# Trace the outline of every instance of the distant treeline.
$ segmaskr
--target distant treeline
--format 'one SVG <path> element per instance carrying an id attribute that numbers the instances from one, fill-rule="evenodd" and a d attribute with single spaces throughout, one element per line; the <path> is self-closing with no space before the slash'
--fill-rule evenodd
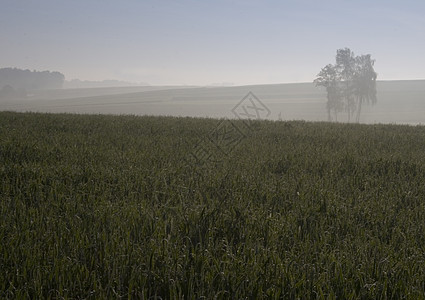
<path id="1" fill-rule="evenodd" d="M 0 95 L 5 93 L 9 94 L 15 91 L 21 94 L 27 91 L 45 89 L 53 89 L 62 88 L 64 81 L 65 77 L 62 73 L 58 72 L 42 71 L 35 71 L 25 70 L 14 68 L 0 68 Z"/>

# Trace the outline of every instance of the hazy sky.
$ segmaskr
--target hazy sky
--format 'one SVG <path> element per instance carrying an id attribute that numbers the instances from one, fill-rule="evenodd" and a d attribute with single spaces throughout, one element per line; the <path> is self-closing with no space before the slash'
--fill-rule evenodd
<path id="1" fill-rule="evenodd" d="M 357 54 L 371 54 L 376 60 L 375 68 L 380 79 L 425 79 L 425 1 L 392 1 L 296 0 L 292 1 L 248 0 L 209 1 L 205 0 L 144 1 L 140 0 L 0 0 L 0 37 L 1 43 L 0 67 L 15 67 L 27 69 L 61 71 L 68 79 L 98 80 L 113 79 L 154 84 L 185 84 L 206 85 L 217 83 L 243 84 L 297 82 L 312 81 L 323 66 L 334 61 L 336 49 L 348 47 Z"/>

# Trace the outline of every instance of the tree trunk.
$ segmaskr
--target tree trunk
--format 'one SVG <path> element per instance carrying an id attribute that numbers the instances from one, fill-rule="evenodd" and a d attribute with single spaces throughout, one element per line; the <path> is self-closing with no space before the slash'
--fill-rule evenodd
<path id="1" fill-rule="evenodd" d="M 350 118 L 351 114 L 350 107 L 348 107 L 348 123 L 350 123 Z"/>
<path id="2" fill-rule="evenodd" d="M 363 97 L 359 97 L 358 109 L 357 110 L 356 122 L 359 123 L 361 111 L 363 99 Z"/>
<path id="3" fill-rule="evenodd" d="M 331 122 L 332 121 L 331 114 L 331 110 L 329 106 L 327 108 L 328 118 L 328 122 Z"/>

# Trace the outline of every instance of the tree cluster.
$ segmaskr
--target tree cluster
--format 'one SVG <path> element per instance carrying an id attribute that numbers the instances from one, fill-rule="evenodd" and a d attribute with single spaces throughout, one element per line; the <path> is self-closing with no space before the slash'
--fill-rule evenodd
<path id="1" fill-rule="evenodd" d="M 9 94 L 15 91 L 22 94 L 22 91 L 27 91 L 45 89 L 51 89 L 62 88 L 65 79 L 64 75 L 58 72 L 42 71 L 37 71 L 23 70 L 15 68 L 2 68 L 0 71 L 0 89 L 3 94 Z"/>
<path id="2" fill-rule="evenodd" d="M 356 57 L 350 49 L 346 48 L 337 50 L 336 60 L 335 64 L 329 64 L 322 68 L 314 82 L 318 86 L 325 87 L 327 92 L 327 112 L 329 121 L 337 120 L 338 113 L 345 112 L 348 117 L 348 123 L 354 117 L 356 122 L 359 122 L 362 106 L 364 104 L 376 104 L 377 100 L 376 83 L 377 74 L 374 69 L 374 62 L 370 54 L 357 56 Z"/>

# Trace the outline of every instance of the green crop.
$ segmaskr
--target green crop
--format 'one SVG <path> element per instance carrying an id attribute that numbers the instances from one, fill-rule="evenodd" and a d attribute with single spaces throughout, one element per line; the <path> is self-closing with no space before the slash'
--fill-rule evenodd
<path id="1" fill-rule="evenodd" d="M 197 143 L 217 126 L 217 119 L 18 113 L 2 112 L 0 120 L 0 298 L 60 298 L 71 299 L 94 298 L 176 299 L 305 298 L 374 299 L 425 298 L 425 126 L 371 125 L 258 121 L 237 146 L 217 163 L 191 164 L 187 159 Z M 233 121 L 236 126 L 243 126 L 242 121 Z"/>

